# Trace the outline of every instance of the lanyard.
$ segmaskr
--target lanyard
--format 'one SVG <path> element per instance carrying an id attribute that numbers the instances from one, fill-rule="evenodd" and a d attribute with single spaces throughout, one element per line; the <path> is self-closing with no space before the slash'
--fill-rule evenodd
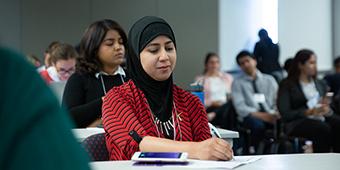
<path id="1" fill-rule="evenodd" d="M 104 94 L 105 96 L 107 92 L 105 86 L 105 85 L 102 74 L 100 74 L 100 77 L 103 90 Z M 122 83 L 126 83 L 125 82 L 121 74 L 119 74 L 121 79 Z"/>

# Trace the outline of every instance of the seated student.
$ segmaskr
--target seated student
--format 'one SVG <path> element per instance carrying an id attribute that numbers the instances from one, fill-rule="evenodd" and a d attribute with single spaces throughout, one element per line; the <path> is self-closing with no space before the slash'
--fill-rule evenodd
<path id="1" fill-rule="evenodd" d="M 38 72 L 40 73 L 40 72 L 45 70 L 51 66 L 52 66 L 52 64 L 50 58 L 51 57 L 50 54 L 53 49 L 58 45 L 61 43 L 58 41 L 54 41 L 52 42 L 51 42 L 45 50 L 44 52 L 44 56 L 43 59 L 44 65 L 43 65 L 38 68 L 37 69 Z"/>
<path id="2" fill-rule="evenodd" d="M 338 91 L 333 98 L 332 102 L 330 106 L 332 110 L 333 110 L 335 114 L 340 115 L 340 91 Z"/>
<path id="3" fill-rule="evenodd" d="M 331 147 L 332 145 L 334 152 L 340 152 L 340 137 L 339 133 L 340 129 L 340 117 L 330 114 L 332 113 L 330 109 L 329 104 L 324 98 L 327 91 L 327 85 L 322 81 L 317 79 L 316 55 L 312 50 L 304 49 L 297 52 L 292 64 L 287 78 L 280 83 L 278 98 L 278 108 L 282 116 L 282 120 L 285 122 L 287 135 L 306 138 L 313 141 L 313 148 L 314 152 L 330 152 Z"/>
<path id="4" fill-rule="evenodd" d="M 199 98 L 173 84 L 172 74 L 176 63 L 176 43 L 174 34 L 169 24 L 161 18 L 148 16 L 137 21 L 130 29 L 128 43 L 129 45 L 127 61 L 127 68 L 131 76 L 131 80 L 118 87 L 113 88 L 104 98 L 103 107 L 103 123 L 106 134 L 106 141 L 111 160 L 129 160 L 136 151 L 164 152 L 188 152 L 190 158 L 195 159 L 228 160 L 232 158 L 232 150 L 229 144 L 222 139 L 215 138 L 211 138 L 208 122 L 205 110 Z M 128 134 L 134 130 L 141 138 L 133 138 Z"/>
<path id="5" fill-rule="evenodd" d="M 70 76 L 74 73 L 75 69 L 76 61 L 77 56 L 78 58 L 78 54 L 72 45 L 61 43 L 55 46 L 51 52 L 50 50 L 50 61 L 51 59 L 52 66 L 51 66 L 45 70 L 40 72 L 40 74 L 47 83 L 50 84 L 53 82 L 66 82 Z"/>
<path id="6" fill-rule="evenodd" d="M 114 21 L 107 19 L 93 22 L 86 30 L 79 45 L 80 53 L 76 67 L 76 71 L 67 82 L 64 92 L 62 104 L 68 109 L 78 128 L 83 128 L 89 126 L 96 126 L 101 124 L 100 120 L 102 113 L 102 98 L 112 87 L 121 85 L 127 80 L 127 76 L 124 70 L 120 65 L 124 62 L 125 56 L 125 50 L 127 43 L 127 38 L 125 33 L 119 24 Z"/>
<path id="7" fill-rule="evenodd" d="M 279 116 L 276 110 L 276 97 L 278 86 L 275 80 L 272 76 L 265 74 L 261 73 L 256 67 L 257 62 L 252 54 L 247 51 L 242 51 L 237 55 L 236 60 L 243 72 L 241 76 L 235 79 L 232 85 L 232 100 L 239 119 L 247 129 L 248 127 L 251 131 L 251 145 L 257 149 L 258 145 L 264 137 L 266 128 L 272 128 Z"/>
<path id="8" fill-rule="evenodd" d="M 334 112 L 335 113 L 339 115 L 340 115 L 340 78 L 340 56 L 334 60 L 333 65 L 335 69 L 335 72 L 331 74 L 326 75 L 324 78 L 330 88 L 330 92 L 333 92 L 334 97 L 333 98 L 332 102 L 331 107 Z"/>
<path id="9" fill-rule="evenodd" d="M 228 96 L 231 92 L 231 86 L 233 78 L 230 74 L 222 72 L 220 69 L 220 60 L 219 56 L 215 53 L 207 53 L 205 60 L 205 68 L 203 74 L 196 78 L 196 82 L 203 84 L 204 94 L 204 103 L 207 109 L 208 117 L 212 118 L 208 121 L 211 121 L 214 125 L 221 126 L 225 123 L 222 118 L 224 113 L 226 110 L 225 106 L 228 101 Z"/>
<path id="10" fill-rule="evenodd" d="M 340 88 L 340 56 L 338 57 L 334 60 L 334 61 L 333 65 L 335 69 L 335 73 L 326 75 L 324 79 L 325 79 L 327 83 L 330 88 L 330 92 L 333 92 L 335 96 L 337 94 Z"/>
<path id="11" fill-rule="evenodd" d="M 59 106 L 56 98 L 52 97 L 52 93 L 37 73 L 35 68 L 26 61 L 23 56 L 10 50 L 0 48 L 0 76 L 2 80 L 0 84 L 1 93 L 0 100 L 0 123 L 2 130 L 0 145 L 0 170 L 58 170 L 88 170 L 88 160 L 85 153 L 81 148 L 79 144 L 74 138 L 71 131 L 71 123 L 66 114 Z"/>

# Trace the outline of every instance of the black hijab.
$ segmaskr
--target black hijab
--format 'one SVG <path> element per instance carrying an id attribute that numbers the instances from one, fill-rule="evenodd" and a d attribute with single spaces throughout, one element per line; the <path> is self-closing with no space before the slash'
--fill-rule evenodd
<path id="1" fill-rule="evenodd" d="M 138 88 L 142 90 L 149 104 L 151 110 L 156 117 L 160 120 L 164 122 L 170 119 L 172 115 L 173 99 L 173 93 L 172 89 L 173 85 L 172 73 L 167 80 L 161 81 L 155 80 L 148 75 L 144 70 L 141 64 L 140 57 L 140 53 L 147 45 L 149 43 L 158 36 L 164 35 L 171 39 L 176 47 L 176 44 L 174 34 L 170 26 L 167 22 L 160 18 L 151 16 L 147 16 L 142 18 L 135 23 L 130 30 L 128 37 L 128 46 L 127 69 L 133 81 Z"/>

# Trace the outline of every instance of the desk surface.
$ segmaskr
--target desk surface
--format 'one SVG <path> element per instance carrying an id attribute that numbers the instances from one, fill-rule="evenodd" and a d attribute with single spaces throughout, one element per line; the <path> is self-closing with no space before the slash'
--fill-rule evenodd
<path id="1" fill-rule="evenodd" d="M 260 160 L 251 164 L 246 165 L 236 168 L 238 170 L 251 170 L 249 169 L 255 170 L 260 169 L 283 170 L 333 170 L 340 169 L 339 164 L 340 166 L 340 154 L 332 153 L 323 154 L 295 154 L 287 155 L 289 154 L 279 155 L 270 155 L 262 156 L 264 157 Z"/>
<path id="2" fill-rule="evenodd" d="M 261 159 L 255 162 L 235 168 L 237 170 L 260 170 L 264 169 L 279 170 L 336 170 L 340 169 L 339 167 L 340 158 L 340 154 L 332 153 L 327 153 L 325 154 L 294 154 L 272 155 L 261 155 Z M 95 170 L 112 170 L 119 169 L 123 170 L 136 169 L 146 170 L 153 169 L 162 169 L 160 170 L 174 169 L 170 167 L 160 167 L 154 166 L 156 167 L 144 166 L 145 167 L 139 166 L 132 166 L 132 161 L 108 161 L 104 162 L 93 162 L 89 165 Z M 189 169 L 184 167 L 182 168 L 176 168 L 176 170 L 185 169 Z"/>
<path id="3" fill-rule="evenodd" d="M 86 138 L 92 135 L 100 133 L 104 133 L 105 132 L 103 128 L 85 128 L 81 129 L 72 129 L 72 131 L 75 136 L 80 142 L 84 140 Z M 221 134 L 222 138 L 227 139 L 237 138 L 239 137 L 239 133 L 235 131 L 233 131 L 217 128 L 218 132 Z"/>
<path id="4" fill-rule="evenodd" d="M 103 128 L 80 128 L 78 129 L 72 129 L 72 131 L 78 141 L 81 142 L 88 137 L 92 135 L 100 133 L 104 133 L 105 132 Z"/>

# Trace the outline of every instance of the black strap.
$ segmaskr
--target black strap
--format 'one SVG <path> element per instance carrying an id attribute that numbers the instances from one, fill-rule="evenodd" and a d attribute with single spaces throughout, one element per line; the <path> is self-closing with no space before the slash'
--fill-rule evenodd
<path id="1" fill-rule="evenodd" d="M 139 145 L 140 143 L 141 142 L 143 138 L 139 136 L 139 135 L 135 130 L 131 130 L 129 133 L 130 137 L 131 136 Z"/>

